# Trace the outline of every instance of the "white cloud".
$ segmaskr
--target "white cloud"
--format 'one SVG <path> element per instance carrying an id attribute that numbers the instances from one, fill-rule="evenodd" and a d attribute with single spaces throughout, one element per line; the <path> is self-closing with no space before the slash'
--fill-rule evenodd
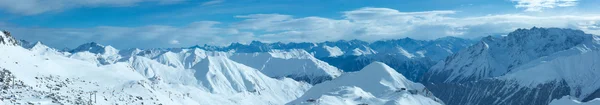
<path id="1" fill-rule="evenodd" d="M 171 4 L 178 3 L 184 0 L 0 0 L 0 9 L 13 13 L 17 14 L 28 15 L 33 15 L 48 12 L 57 12 L 73 8 L 88 7 L 95 7 L 106 6 L 113 7 L 132 6 L 142 2 L 156 2 L 162 4 Z"/>
<path id="2" fill-rule="evenodd" d="M 600 20 L 600 15 L 589 15 L 583 16 L 569 15 L 538 16 L 522 14 L 509 14 L 480 16 L 460 17 L 456 17 L 450 16 L 459 12 L 453 11 L 433 11 L 411 12 L 402 12 L 397 10 L 386 8 L 363 8 L 355 10 L 342 12 L 344 19 L 333 19 L 318 17 L 305 17 L 295 18 L 289 15 L 273 14 L 262 14 L 239 16 L 236 17 L 246 19 L 231 26 L 235 29 L 249 29 L 253 31 L 259 31 L 263 34 L 257 34 L 257 38 L 262 40 L 273 41 L 295 42 L 304 41 L 315 42 L 346 39 L 346 40 L 357 39 L 370 41 L 382 39 L 390 39 L 408 37 L 419 39 L 432 39 L 447 36 L 476 37 L 499 33 L 506 33 L 514 30 L 518 28 L 529 28 L 534 26 L 543 27 L 559 27 L 580 29 L 595 34 L 600 34 L 588 28 L 581 27 L 582 23 Z"/>
<path id="3" fill-rule="evenodd" d="M 178 40 L 172 40 L 168 43 L 173 44 L 180 44 Z"/>
<path id="4" fill-rule="evenodd" d="M 210 0 L 212 1 L 208 1 L 201 4 L 203 6 L 213 5 L 222 3 L 226 0 Z"/>
<path id="5" fill-rule="evenodd" d="M 92 28 L 13 28 L 8 30 L 14 31 L 16 37 L 33 41 L 40 40 L 52 45 L 73 47 L 82 43 L 93 41 L 112 44 L 117 47 L 123 48 L 140 47 L 145 48 L 190 46 L 200 44 L 225 45 L 234 42 L 248 43 L 253 40 L 272 42 L 315 42 L 356 39 L 370 41 L 385 39 L 395 39 L 407 37 L 418 39 L 431 39 L 449 36 L 455 36 L 471 38 L 510 32 L 518 28 L 545 27 L 554 27 L 580 29 L 588 33 L 600 35 L 600 15 L 589 14 L 585 15 L 561 15 L 557 14 L 547 15 L 507 14 L 478 16 L 456 17 L 456 15 L 462 12 L 448 11 L 402 12 L 397 10 L 385 8 L 363 8 L 355 10 L 342 12 L 341 20 L 321 17 L 295 17 L 290 15 L 276 14 L 257 14 L 234 16 L 241 19 L 241 21 L 230 23 L 222 23 L 214 21 L 202 21 L 191 23 L 185 26 L 150 25 L 139 27 L 120 27 L 104 26 Z"/>
<path id="6" fill-rule="evenodd" d="M 538 12 L 543 10 L 543 9 L 559 7 L 567 7 L 576 6 L 578 0 L 512 0 L 513 2 L 517 2 L 517 5 L 514 6 L 517 8 L 525 8 L 525 11 L 533 11 Z"/>
<path id="7" fill-rule="evenodd" d="M 190 46 L 198 44 L 229 44 L 229 42 L 244 42 L 254 40 L 252 38 L 253 34 L 244 32 L 238 32 L 237 29 L 225 28 L 221 28 L 214 26 L 221 23 L 213 21 L 202 21 L 192 23 L 186 26 L 179 27 L 159 25 L 151 25 L 139 27 L 123 27 L 103 26 L 92 28 L 11 28 L 6 29 L 14 33 L 16 38 L 32 41 L 42 41 L 52 46 L 67 47 L 75 47 L 81 44 L 93 41 L 103 44 L 110 44 L 120 48 L 132 48 L 136 47 L 143 48 L 154 48 L 175 47 Z"/>

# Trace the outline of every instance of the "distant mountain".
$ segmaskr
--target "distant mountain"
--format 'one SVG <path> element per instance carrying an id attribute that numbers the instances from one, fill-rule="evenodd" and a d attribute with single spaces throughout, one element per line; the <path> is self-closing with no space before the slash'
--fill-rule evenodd
<path id="1" fill-rule="evenodd" d="M 258 69 L 265 74 L 271 77 L 279 78 L 283 77 L 287 77 L 292 78 L 296 80 L 303 81 L 313 84 L 317 84 L 337 77 L 341 75 L 342 71 L 336 67 L 332 66 L 327 63 L 316 58 L 307 52 L 303 50 L 292 49 L 292 50 L 283 51 L 281 50 L 274 50 L 269 52 L 261 53 L 236 53 L 228 57 L 234 61 L 250 66 Z"/>
<path id="2" fill-rule="evenodd" d="M 434 40 L 417 40 L 409 38 L 377 41 L 372 43 L 356 40 L 347 41 L 343 40 L 333 42 L 311 43 L 265 43 L 258 41 L 253 41 L 249 44 L 232 43 L 230 46 L 212 46 L 208 45 L 185 48 L 147 49 L 128 49 L 120 51 L 111 47 L 98 44 L 93 42 L 84 44 L 70 51 L 73 58 L 82 59 L 92 62 L 97 62 L 101 65 L 108 64 L 133 56 L 142 56 L 159 61 L 164 64 L 178 68 L 189 68 L 208 55 L 230 56 L 232 60 L 260 69 L 264 73 L 271 77 L 288 77 L 314 84 L 334 78 L 340 75 L 338 68 L 346 72 L 358 71 L 370 63 L 377 61 L 386 63 L 399 72 L 405 74 L 409 80 L 416 81 L 432 66 L 438 61 L 445 57 L 471 45 L 475 41 L 454 37 L 445 37 Z M 299 54 L 303 56 L 293 58 L 303 62 L 307 62 L 308 66 L 302 66 L 286 67 L 286 73 L 282 74 L 279 69 L 282 62 L 269 62 L 269 60 L 282 59 L 272 56 L 275 52 L 282 52 L 286 52 Z M 298 62 L 288 58 L 279 61 Z M 319 74 L 309 73 L 311 72 L 323 72 Z M 292 71 L 302 70 L 304 72 L 292 72 Z"/>
<path id="3" fill-rule="evenodd" d="M 417 40 L 409 38 L 376 41 L 371 43 L 358 40 L 352 40 L 348 41 L 344 40 L 336 41 L 330 41 L 318 43 L 305 43 L 307 42 L 299 43 L 283 43 L 279 42 L 275 43 L 265 43 L 258 41 L 253 41 L 249 44 L 232 43 L 230 46 L 213 46 L 207 45 L 190 47 L 193 48 L 198 48 L 213 51 L 218 51 L 242 53 L 267 52 L 274 50 L 280 50 L 301 49 L 306 51 L 318 58 L 346 56 L 358 56 L 376 54 L 398 54 L 406 56 L 408 58 L 420 58 L 427 57 L 434 60 L 439 60 L 443 59 L 447 56 L 471 45 L 475 42 L 471 40 L 448 36 L 434 40 Z"/>
<path id="4" fill-rule="evenodd" d="M 241 53 L 249 53 L 268 52 L 276 50 L 290 50 L 299 49 L 304 50 L 318 59 L 326 62 L 331 65 L 348 72 L 358 71 L 370 63 L 377 61 L 385 63 L 401 73 L 405 74 L 411 80 L 418 81 L 420 77 L 424 73 L 439 60 L 441 60 L 448 56 L 472 45 L 476 41 L 454 37 L 444 37 L 434 40 L 417 40 L 409 38 L 377 41 L 371 43 L 358 40 L 352 40 L 348 41 L 344 40 L 336 41 L 330 41 L 318 43 L 265 43 L 258 41 L 254 41 L 249 44 L 234 43 L 228 46 L 223 47 L 206 45 L 202 46 L 194 46 L 190 48 L 204 49 L 210 51 L 217 51 Z"/>
<path id="5" fill-rule="evenodd" d="M 534 28 L 528 29 L 519 29 L 509 34 L 505 37 L 486 37 L 476 44 L 451 56 L 432 67 L 423 77 L 422 81 L 434 94 L 447 103 L 452 105 L 479 104 L 500 104 L 545 105 L 554 99 L 557 99 L 567 95 L 573 96 L 582 101 L 586 101 L 599 97 L 600 83 L 597 82 L 600 78 L 597 74 L 600 74 L 598 63 L 600 58 L 600 37 L 585 33 L 579 30 L 552 28 Z"/>

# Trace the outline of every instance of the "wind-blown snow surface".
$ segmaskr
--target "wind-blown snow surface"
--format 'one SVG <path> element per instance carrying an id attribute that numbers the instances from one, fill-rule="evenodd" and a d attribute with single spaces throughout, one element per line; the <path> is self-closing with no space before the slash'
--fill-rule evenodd
<path id="1" fill-rule="evenodd" d="M 380 105 L 384 104 L 389 105 L 441 105 L 437 98 L 436 98 L 426 91 L 423 91 L 425 87 L 421 84 L 412 82 L 385 64 L 380 62 L 374 62 L 358 72 L 347 73 L 333 80 L 318 84 L 309 90 L 301 97 L 287 104 L 289 105 L 300 104 L 338 105 L 346 105 L 367 104 Z M 407 91 L 414 91 L 419 93 L 412 94 Z"/>
<path id="2" fill-rule="evenodd" d="M 428 82 L 431 84 L 426 84 L 434 93 L 447 103 L 459 105 L 468 104 L 511 104 L 544 105 L 549 103 L 553 99 L 557 99 L 567 95 L 573 96 L 584 101 L 600 97 L 599 68 L 598 64 L 600 57 L 600 37 L 588 34 L 578 30 L 551 28 L 534 28 L 530 29 L 519 29 L 505 37 L 497 38 L 490 37 L 484 38 L 477 44 L 469 48 L 449 57 L 445 61 L 441 61 L 430 70 L 423 78 L 423 82 Z"/>
<path id="3" fill-rule="evenodd" d="M 123 62 L 113 62 L 108 64 L 100 65 L 96 62 L 90 62 L 85 59 L 73 59 L 71 55 L 64 55 L 52 49 L 45 48 L 41 43 L 30 50 L 19 46 L 15 43 L 2 43 L 0 47 L 0 93 L 0 104 L 118 104 L 148 104 L 181 105 L 208 104 L 214 105 L 231 104 L 259 104 L 263 105 L 274 104 L 284 104 L 303 94 L 312 85 L 302 82 L 297 82 L 289 78 L 274 79 L 266 76 L 257 70 L 230 60 L 224 57 L 207 57 L 191 69 L 185 69 L 168 66 L 146 57 L 136 56 L 121 59 Z M 3 39 L 14 39 L 3 34 L 2 34 Z"/>
<path id="4" fill-rule="evenodd" d="M 571 99 L 571 97 L 569 96 L 564 96 L 563 98 L 557 99 L 552 101 L 549 105 L 600 105 L 600 97 L 599 99 L 595 99 L 587 102 L 582 102 L 578 101 L 575 99 Z"/>

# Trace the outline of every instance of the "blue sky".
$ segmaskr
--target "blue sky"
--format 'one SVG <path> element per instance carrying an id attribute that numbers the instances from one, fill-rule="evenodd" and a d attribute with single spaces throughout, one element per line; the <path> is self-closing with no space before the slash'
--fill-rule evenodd
<path id="1" fill-rule="evenodd" d="M 507 33 L 517 28 L 546 27 L 555 27 L 580 29 L 592 34 L 600 34 L 600 12 L 599 1 L 595 0 L 368 0 L 214 0 L 72 0 L 0 0 L 0 29 L 10 30 L 17 38 L 32 41 L 40 41 L 53 47 L 62 48 L 67 47 L 72 48 L 78 45 L 92 41 L 121 48 L 149 48 L 182 47 L 203 44 L 225 45 L 234 42 L 247 43 L 253 40 L 258 40 L 268 42 L 314 42 L 357 39 L 368 41 L 409 37 L 417 39 L 432 39 L 448 36 L 471 38 L 501 33 Z"/>

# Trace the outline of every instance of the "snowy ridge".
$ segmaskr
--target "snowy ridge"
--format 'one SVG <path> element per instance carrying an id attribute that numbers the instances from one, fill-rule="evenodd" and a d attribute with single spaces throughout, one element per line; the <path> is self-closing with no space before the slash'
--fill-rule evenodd
<path id="1" fill-rule="evenodd" d="M 446 37 L 433 40 L 417 40 L 409 38 L 376 41 L 371 43 L 358 40 L 351 40 L 329 41 L 318 43 L 283 43 L 279 42 L 275 43 L 265 43 L 258 41 L 253 41 L 248 44 L 233 43 L 228 46 L 213 46 L 207 45 L 190 47 L 193 48 L 199 48 L 211 51 L 218 51 L 229 52 L 244 53 L 267 52 L 275 50 L 283 50 L 300 49 L 308 52 L 317 58 L 337 57 L 346 56 L 359 56 L 375 54 L 403 54 L 410 58 L 417 57 L 428 57 L 434 60 L 439 60 L 443 59 L 447 56 L 456 52 L 473 44 L 473 41 L 465 39 L 453 37 Z"/>
<path id="2" fill-rule="evenodd" d="M 423 82 L 430 82 L 433 84 L 426 84 L 443 99 L 450 104 L 465 104 L 469 103 L 480 104 L 547 104 L 553 99 L 557 99 L 565 95 L 573 96 L 584 101 L 600 97 L 600 84 L 596 81 L 600 80 L 597 76 L 600 72 L 597 71 L 600 67 L 596 65 L 600 56 L 600 41 L 598 36 L 590 35 L 578 30 L 551 28 L 534 28 L 528 29 L 519 29 L 511 33 L 505 37 L 489 37 L 483 38 L 481 42 L 458 53 L 449 57 L 445 61 L 441 61 L 430 69 L 423 78 Z M 495 95 L 480 94 L 477 92 L 488 92 Z"/>
<path id="3" fill-rule="evenodd" d="M 13 39 L 15 38 L 11 36 L 10 32 L 6 31 L 2 31 L 1 33 L 0 31 L 0 44 L 8 45 L 12 45 L 13 46 L 19 45 L 17 40 L 15 39 Z"/>
<path id="4" fill-rule="evenodd" d="M 515 68 L 538 58 L 551 55 L 558 52 L 571 49 L 574 50 L 581 50 L 578 48 L 591 49 L 597 49 L 598 43 L 583 43 L 586 42 L 590 42 L 594 39 L 592 35 L 583 33 L 582 31 L 576 30 L 552 28 L 535 28 L 529 29 L 520 29 L 510 33 L 507 37 L 498 38 L 490 37 L 483 38 L 481 42 L 452 56 L 440 65 L 432 67 L 432 73 L 451 72 L 448 78 L 445 82 L 465 81 L 471 79 L 479 79 L 504 75 Z"/>
<path id="5" fill-rule="evenodd" d="M 556 99 L 549 103 L 551 104 L 548 105 L 600 105 L 600 99 L 596 99 L 586 102 L 582 102 L 578 101 L 575 99 L 570 99 L 573 98 L 569 96 L 565 96 L 559 99 Z"/>
<path id="6" fill-rule="evenodd" d="M 342 56 L 344 53 L 340 48 L 336 46 L 332 47 L 328 46 L 322 46 L 330 53 L 328 57 L 333 57 Z M 361 53 L 360 55 L 362 55 Z"/>
<path id="7" fill-rule="evenodd" d="M 222 105 L 247 104 L 284 104 L 298 97 L 312 86 L 306 83 L 298 82 L 288 78 L 274 79 L 266 76 L 257 70 L 227 59 L 226 57 L 208 57 L 200 63 L 203 67 L 196 65 L 191 69 L 185 69 L 168 66 L 146 57 L 138 56 L 132 56 L 114 63 L 99 65 L 95 62 L 90 62 L 86 60 L 76 59 L 58 53 L 46 53 L 40 54 L 40 51 L 55 51 L 44 47 L 41 43 L 30 50 L 15 45 L 0 45 L 0 68 L 0 87 L 10 87 L 8 88 L 0 88 L 0 92 L 9 94 L 0 94 L 1 104 L 148 104 L 181 105 L 216 104 Z M 96 55 L 88 51 L 77 52 L 78 53 Z M 199 85 L 211 82 L 219 83 L 214 85 Z M 214 79 L 210 75 L 220 74 Z"/>
<path id="8" fill-rule="evenodd" d="M 423 85 L 410 81 L 385 64 L 380 62 L 374 62 L 358 72 L 347 73 L 333 80 L 318 84 L 309 90 L 301 97 L 289 103 L 289 105 L 298 104 L 321 104 L 328 105 L 351 104 L 370 104 L 403 105 L 407 104 L 414 105 L 440 105 L 441 102 L 425 89 Z M 414 93 L 408 92 L 410 91 L 414 91 Z"/>
<path id="9" fill-rule="evenodd" d="M 291 79 L 284 78 L 279 80 L 268 77 L 253 68 L 235 62 L 230 60 L 225 57 L 207 57 L 207 58 L 192 68 L 196 70 L 194 74 L 200 82 L 201 86 L 205 87 L 213 93 L 222 94 L 233 94 L 240 93 L 261 95 L 270 101 L 275 101 L 272 103 L 284 103 L 294 99 L 304 93 L 307 89 L 311 87 L 310 85 L 302 82 L 297 82 Z M 264 100 L 263 98 L 258 100 Z"/>
<path id="10" fill-rule="evenodd" d="M 315 84 L 338 77 L 343 72 L 335 67 L 331 66 L 327 63 L 319 60 L 315 58 L 307 52 L 303 50 L 293 50 L 285 51 L 275 50 L 267 53 L 240 53 L 234 54 L 228 58 L 230 58 L 235 61 L 249 66 L 258 69 L 266 75 L 270 77 L 280 78 L 281 77 L 288 77 L 292 78 L 296 80 L 308 82 L 312 84 Z"/>
<path id="11" fill-rule="evenodd" d="M 119 54 L 119 50 L 111 46 L 105 46 L 94 42 L 90 42 L 79 46 L 77 48 L 70 51 L 68 51 L 72 54 L 68 57 L 72 58 L 86 61 L 95 63 L 99 65 L 104 65 L 111 64 L 115 63 L 122 58 Z"/>
<path id="12" fill-rule="evenodd" d="M 65 55 L 65 56 L 70 54 L 71 53 L 64 52 L 60 52 L 55 49 L 49 47 L 40 42 L 35 42 L 37 43 L 33 44 L 29 50 L 30 50 L 35 53 L 42 55 Z"/>
<path id="13" fill-rule="evenodd" d="M 183 69 L 189 69 L 206 59 L 209 56 L 222 56 L 237 62 L 259 70 L 264 74 L 270 77 L 275 78 L 289 77 L 299 81 L 304 81 L 313 84 L 332 79 L 338 76 L 342 73 L 341 70 L 315 58 L 310 54 L 303 50 L 291 49 L 293 50 L 273 50 L 268 52 L 246 53 L 221 52 L 219 51 L 208 51 L 197 48 L 193 48 L 189 49 L 178 49 L 158 50 L 152 49 L 132 52 L 138 52 L 133 56 L 143 56 L 149 58 L 174 68 Z M 127 52 L 121 56 L 127 56 L 131 52 Z"/>

